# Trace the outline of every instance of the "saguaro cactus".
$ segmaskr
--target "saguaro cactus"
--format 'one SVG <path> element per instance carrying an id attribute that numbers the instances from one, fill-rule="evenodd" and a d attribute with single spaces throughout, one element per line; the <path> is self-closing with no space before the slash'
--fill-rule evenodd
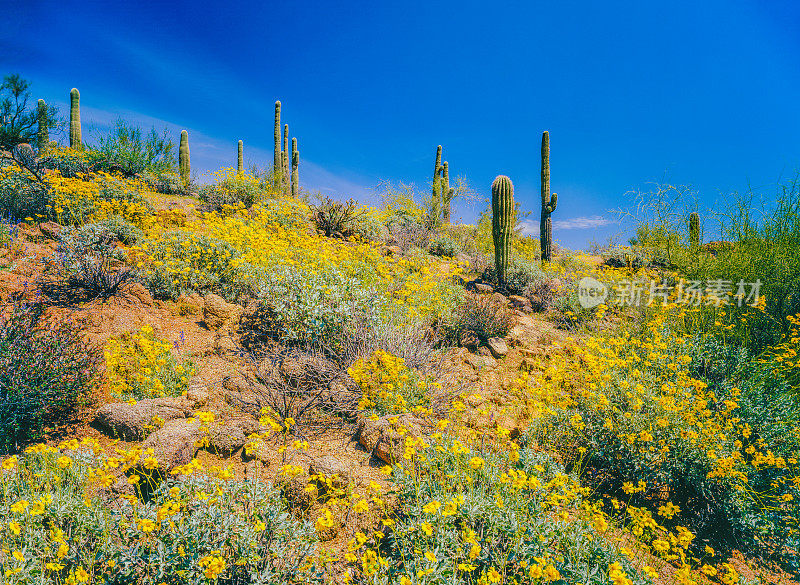
<path id="1" fill-rule="evenodd" d="M 454 194 L 454 189 L 450 187 L 449 176 L 449 166 L 447 161 L 442 163 L 441 197 L 442 195 L 442 216 L 444 223 L 450 224 L 451 219 L 451 204 Z"/>
<path id="2" fill-rule="evenodd" d="M 280 193 L 282 186 L 282 168 L 283 170 L 281 143 L 281 124 L 280 120 L 281 110 L 281 101 L 275 101 L 274 128 L 274 155 L 273 178 L 273 185 L 276 191 Z"/>
<path id="3" fill-rule="evenodd" d="M 243 174 L 243 141 L 239 139 L 238 143 L 237 164 L 237 172 L 239 175 Z"/>
<path id="4" fill-rule="evenodd" d="M 179 163 L 180 177 L 183 184 L 188 185 L 190 178 L 190 155 L 188 139 L 188 133 L 185 129 L 181 131 L 179 150 Z"/>
<path id="5" fill-rule="evenodd" d="M 297 137 L 292 137 L 292 148 L 291 165 L 292 169 L 291 174 L 291 196 L 296 198 L 299 194 L 299 152 L 297 146 Z"/>
<path id="6" fill-rule="evenodd" d="M 551 214 L 556 209 L 557 203 L 557 193 L 550 193 L 550 166 L 549 159 L 550 151 L 548 131 L 544 131 L 542 136 L 541 155 L 541 196 L 542 202 L 540 224 L 540 237 L 541 257 L 542 261 L 551 261 L 552 257 L 552 225 Z"/>
<path id="7" fill-rule="evenodd" d="M 432 194 L 435 200 L 437 198 L 440 192 L 440 177 L 442 169 L 441 158 L 442 160 L 442 146 L 438 144 L 435 159 L 435 163 L 432 187 Z"/>
<path id="8" fill-rule="evenodd" d="M 290 192 L 291 173 L 290 168 L 291 161 L 288 147 L 289 124 L 285 124 L 284 127 L 283 141 L 282 160 L 283 165 L 282 174 L 283 193 L 289 196 Z"/>
<path id="9" fill-rule="evenodd" d="M 49 143 L 48 116 L 47 107 L 45 101 L 39 98 L 37 105 L 37 120 L 38 124 L 37 141 L 37 148 L 40 156 L 42 156 L 47 150 Z"/>
<path id="10" fill-rule="evenodd" d="M 513 231 L 514 215 L 515 211 L 514 206 L 513 185 L 509 177 L 500 174 L 494 181 L 492 185 L 492 216 L 493 236 L 495 252 L 495 264 L 499 288 L 505 288 L 505 278 L 509 260 L 510 239 Z"/>
<path id="11" fill-rule="evenodd" d="M 77 88 L 73 88 L 70 93 L 70 131 L 69 136 L 71 148 L 80 149 L 82 148 L 82 140 L 80 114 L 80 94 Z"/>
<path id="12" fill-rule="evenodd" d="M 698 249 L 700 244 L 699 231 L 699 216 L 696 212 L 692 212 L 689 217 L 689 231 L 690 247 L 694 250 Z"/>

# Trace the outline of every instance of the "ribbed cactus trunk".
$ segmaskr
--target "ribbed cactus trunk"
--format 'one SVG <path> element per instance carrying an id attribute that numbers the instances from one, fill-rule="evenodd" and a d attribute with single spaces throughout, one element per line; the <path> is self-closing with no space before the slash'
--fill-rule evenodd
<path id="1" fill-rule="evenodd" d="M 495 252 L 495 264 L 499 288 L 505 288 L 506 276 L 509 260 L 510 241 L 513 230 L 514 216 L 514 208 L 513 185 L 509 177 L 501 175 L 494 180 L 492 187 L 492 216 L 493 236 Z"/>
<path id="2" fill-rule="evenodd" d="M 69 133 L 70 147 L 76 149 L 82 149 L 82 139 L 80 115 L 80 94 L 77 88 L 73 88 L 70 93 L 70 131 Z"/>
<path id="3" fill-rule="evenodd" d="M 237 173 L 242 176 L 243 172 L 243 141 L 239 139 L 238 143 L 237 162 Z"/>
<path id="4" fill-rule="evenodd" d="M 282 161 L 283 165 L 282 174 L 283 192 L 286 196 L 290 195 L 291 188 L 290 153 L 289 155 L 288 145 L 289 125 L 285 123 L 284 128 L 283 140 Z"/>
<path id="5" fill-rule="evenodd" d="M 282 172 L 283 166 L 281 144 L 281 123 L 280 119 L 281 113 L 281 101 L 275 101 L 274 128 L 274 154 L 273 177 L 273 186 L 276 192 L 281 192 L 282 188 Z"/>
<path id="6" fill-rule="evenodd" d="M 450 186 L 449 179 L 449 166 L 446 160 L 442 165 L 442 178 L 441 182 L 442 206 L 442 217 L 444 223 L 449 224 L 451 220 L 451 203 L 454 191 Z"/>
<path id="7" fill-rule="evenodd" d="M 46 153 L 49 143 L 48 117 L 47 108 L 45 101 L 39 98 L 37 105 L 37 120 L 38 124 L 37 141 L 37 148 L 40 156 Z"/>
<path id="8" fill-rule="evenodd" d="M 432 194 L 434 199 L 438 198 L 440 191 L 440 178 L 442 166 L 441 162 L 442 156 L 442 146 L 438 145 L 436 150 L 434 172 L 432 186 Z"/>
<path id="9" fill-rule="evenodd" d="M 696 250 L 700 247 L 699 224 L 699 216 L 696 212 L 692 212 L 689 217 L 689 233 L 690 245 L 691 249 Z"/>
<path id="10" fill-rule="evenodd" d="M 550 154 L 549 137 L 548 131 L 545 131 L 542 136 L 541 153 L 541 198 L 542 202 L 540 222 L 540 236 L 541 258 L 543 262 L 550 262 L 552 259 L 552 225 L 551 214 L 556 209 L 557 201 L 557 193 L 550 193 L 550 165 L 549 158 Z"/>
<path id="11" fill-rule="evenodd" d="M 298 197 L 299 193 L 299 153 L 297 145 L 297 137 L 292 138 L 292 149 L 291 164 L 292 168 L 291 175 L 291 193 L 294 198 Z"/>
<path id="12" fill-rule="evenodd" d="M 182 130 L 180 135 L 179 156 L 179 168 L 181 180 L 184 186 L 188 185 L 190 178 L 191 171 L 190 164 L 190 155 L 188 139 L 188 133 L 186 130 Z"/>

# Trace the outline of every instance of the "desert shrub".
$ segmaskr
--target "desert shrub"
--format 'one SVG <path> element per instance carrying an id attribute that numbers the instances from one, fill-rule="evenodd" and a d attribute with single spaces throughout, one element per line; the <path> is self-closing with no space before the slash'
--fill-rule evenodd
<path id="1" fill-rule="evenodd" d="M 15 303 L 4 306 L 0 320 L 0 452 L 12 451 L 25 444 L 41 439 L 47 427 L 65 422 L 75 409 L 90 397 L 93 385 L 97 379 L 97 356 L 83 341 L 79 328 L 71 320 L 45 317 L 45 305 Z"/>
<path id="2" fill-rule="evenodd" d="M 317 228 L 323 232 L 328 238 L 338 234 L 345 237 L 352 235 L 355 221 L 361 216 L 366 214 L 366 210 L 359 207 L 355 200 L 350 199 L 345 202 L 339 202 L 335 201 L 329 197 L 323 195 L 318 203 L 312 206 L 312 218 Z"/>
<path id="3" fill-rule="evenodd" d="M 226 168 L 214 173 L 215 181 L 200 188 L 199 197 L 209 205 L 212 210 L 219 211 L 229 208 L 236 208 L 240 207 L 249 208 L 258 201 L 266 197 L 273 192 L 271 187 L 265 180 L 246 173 L 238 173 L 236 169 Z"/>
<path id="4" fill-rule="evenodd" d="M 144 241 L 145 235 L 144 231 L 139 228 L 128 221 L 120 215 L 113 215 L 100 224 L 109 230 L 110 233 L 126 246 L 130 246 L 135 245 Z"/>
<path id="5" fill-rule="evenodd" d="M 800 410 L 786 381 L 775 374 L 779 362 L 775 358 L 761 364 L 736 348 L 727 348 L 719 342 L 682 337 L 669 331 L 669 315 L 663 309 L 622 331 L 593 337 L 577 350 L 577 359 L 558 355 L 545 367 L 553 378 L 530 383 L 536 409 L 548 413 L 531 426 L 531 442 L 556 446 L 568 462 L 583 457 L 584 479 L 594 490 L 661 516 L 658 522 L 674 532 L 685 526 L 698 535 L 690 551 L 699 558 L 705 541 L 724 554 L 736 548 L 767 558 L 777 558 L 798 545 L 788 517 L 797 514 L 798 487 L 787 479 L 797 475 L 800 437 L 796 431 Z M 665 557 L 680 554 L 670 546 L 651 541 L 653 552 Z"/>
<path id="6" fill-rule="evenodd" d="M 361 390 L 361 398 L 358 405 L 359 410 L 365 410 L 380 416 L 388 414 L 398 414 L 406 412 L 424 412 L 430 403 L 429 388 L 436 383 L 427 378 L 405 364 L 404 360 L 383 350 L 378 350 L 367 359 L 359 359 L 348 369 L 348 373 Z"/>
<path id="7" fill-rule="evenodd" d="M 355 236 L 364 241 L 380 242 L 386 239 L 387 231 L 380 217 L 374 208 L 363 208 L 365 212 L 355 215 L 350 223 L 349 228 L 351 235 Z"/>
<path id="8" fill-rule="evenodd" d="M 671 266 L 666 253 L 657 248 L 652 247 L 634 246 L 616 246 L 607 250 L 603 256 L 606 265 L 613 268 L 626 268 L 630 270 L 635 271 L 645 268 L 667 268 Z"/>
<path id="9" fill-rule="evenodd" d="M 182 293 L 198 292 L 202 293 L 214 292 L 228 299 L 235 299 L 242 290 L 242 281 L 238 276 L 243 273 L 237 261 L 241 258 L 241 253 L 232 245 L 219 239 L 182 230 L 174 230 L 163 234 L 156 240 L 148 240 L 141 247 L 141 252 L 145 255 L 148 265 L 141 275 L 142 281 L 156 299 L 177 299 Z"/>
<path id="10" fill-rule="evenodd" d="M 29 217 L 43 216 L 48 214 L 48 206 L 50 202 L 50 196 L 47 188 L 30 173 L 14 165 L 0 168 L 0 213 L 5 216 L 9 216 L 19 220 Z"/>
<path id="11" fill-rule="evenodd" d="M 454 257 L 460 250 L 459 244 L 447 235 L 440 235 L 431 242 L 428 248 L 429 253 L 436 256 L 447 257 Z"/>
<path id="12" fill-rule="evenodd" d="M 181 482 L 164 481 L 145 503 L 131 496 L 125 503 L 108 506 L 97 492 L 96 488 L 111 485 L 116 467 L 133 476 L 134 467 L 146 464 L 148 455 L 138 450 L 119 450 L 111 456 L 90 440 L 73 440 L 56 449 L 39 444 L 26 457 L 4 461 L 0 518 L 4 526 L 13 526 L 4 537 L 4 546 L 18 553 L 4 558 L 5 578 L 14 577 L 14 582 L 69 583 L 99 582 L 144 584 L 217 582 L 235 584 L 322 582 L 319 570 L 311 561 L 318 541 L 312 524 L 291 517 L 277 490 L 258 480 L 240 481 L 231 479 L 232 471 L 216 469 L 200 475 L 194 466 L 185 471 L 188 477 Z"/>
<path id="13" fill-rule="evenodd" d="M 118 397 L 140 399 L 167 396 L 178 396 L 188 389 L 189 382 L 197 369 L 191 360 L 178 358 L 172 353 L 173 345 L 157 337 L 151 326 L 145 325 L 139 331 L 109 339 L 105 350 L 106 374 L 111 391 Z M 179 345 L 176 341 L 175 350 L 179 349 Z"/>
<path id="14" fill-rule="evenodd" d="M 495 337 L 505 337 L 513 325 L 513 316 L 506 303 L 490 296 L 468 295 L 461 305 L 457 306 L 450 315 L 445 317 L 440 327 L 442 337 L 457 346 L 465 335 L 471 333 L 483 341 Z"/>
<path id="15" fill-rule="evenodd" d="M 311 343 L 333 352 L 337 350 L 349 320 L 357 315 L 362 317 L 374 315 L 378 308 L 374 294 L 356 279 L 347 277 L 334 268 L 323 273 L 292 266 L 279 266 L 264 276 L 257 295 L 260 300 L 260 317 L 254 327 L 260 332 L 270 337 L 297 343 Z"/>
<path id="16" fill-rule="evenodd" d="M 118 172 L 129 177 L 145 171 L 157 174 L 170 172 L 175 170 L 174 144 L 169 137 L 166 128 L 160 137 L 153 127 L 145 138 L 141 129 L 126 122 L 120 118 L 115 123 L 114 127 L 107 135 L 98 139 L 98 144 L 91 149 L 93 161 L 93 169 L 109 172 Z"/>
<path id="17" fill-rule="evenodd" d="M 87 149 L 78 150 L 67 147 L 61 147 L 53 146 L 38 160 L 40 168 L 45 169 L 58 171 L 61 176 L 67 178 L 73 178 L 88 173 L 91 167 L 91 151 Z"/>
<path id="18" fill-rule="evenodd" d="M 72 229 L 66 228 L 61 231 L 59 246 L 56 253 L 59 263 L 59 282 L 49 283 L 43 288 L 51 295 L 69 295 L 71 289 L 78 289 L 92 298 L 99 297 L 107 298 L 120 293 L 124 285 L 136 276 L 131 268 L 124 265 L 125 255 L 124 251 L 115 245 L 116 236 L 107 226 L 100 224 L 88 224 L 79 228 Z"/>
<path id="19" fill-rule="evenodd" d="M 141 179 L 150 190 L 165 194 L 186 194 L 197 189 L 191 182 L 187 185 L 182 182 L 179 174 L 174 172 L 165 172 L 155 173 L 145 171 L 140 174 Z"/>
<path id="20" fill-rule="evenodd" d="M 386 541 L 379 547 L 366 538 L 354 540 L 350 560 L 352 568 L 365 578 L 395 582 L 442 583 L 558 582 L 603 585 L 609 583 L 609 573 L 626 583 L 643 585 L 649 581 L 620 550 L 607 533 L 609 525 L 606 516 L 584 497 L 577 481 L 544 453 L 518 449 L 514 444 L 498 452 L 471 448 L 452 436 L 437 434 L 426 447 L 412 438 L 406 440 L 406 450 L 415 466 L 395 465 L 392 469 L 402 515 L 398 516 Z"/>
<path id="21" fill-rule="evenodd" d="M 510 261 L 507 270 L 505 287 L 510 294 L 523 295 L 525 291 L 528 287 L 537 287 L 548 278 L 538 265 L 533 262 L 515 258 Z M 497 285 L 497 281 L 496 268 L 493 260 L 484 271 L 482 278 L 486 281 Z"/>

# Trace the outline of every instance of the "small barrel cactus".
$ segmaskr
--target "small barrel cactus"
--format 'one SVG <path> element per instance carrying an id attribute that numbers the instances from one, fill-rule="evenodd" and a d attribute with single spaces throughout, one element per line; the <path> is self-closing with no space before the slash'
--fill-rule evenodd
<path id="1" fill-rule="evenodd" d="M 292 137 L 291 176 L 291 189 L 292 197 L 296 198 L 299 194 L 299 153 L 297 145 L 297 137 Z"/>
<path id="2" fill-rule="evenodd" d="M 237 162 L 237 172 L 239 175 L 243 174 L 243 141 L 239 139 L 238 143 Z"/>
<path id="3" fill-rule="evenodd" d="M 540 224 L 540 235 L 541 257 L 542 261 L 551 261 L 552 257 L 552 226 L 551 213 L 556 210 L 557 202 L 557 193 L 550 193 L 550 168 L 549 157 L 550 153 L 549 140 L 549 134 L 546 130 L 542 135 L 541 156 L 541 198 L 542 202 Z"/>
<path id="4" fill-rule="evenodd" d="M 281 192 L 282 178 L 282 170 L 283 166 L 282 161 L 281 138 L 281 124 L 280 120 L 281 112 L 281 101 L 275 101 L 274 126 L 274 155 L 273 178 L 273 184 L 274 188 L 277 192 Z"/>
<path id="5" fill-rule="evenodd" d="M 700 244 L 699 227 L 699 216 L 696 212 L 692 212 L 689 217 L 689 233 L 690 247 L 695 250 L 699 248 Z"/>
<path id="6" fill-rule="evenodd" d="M 49 123 L 47 107 L 45 101 L 39 98 L 37 105 L 37 120 L 38 124 L 37 141 L 37 148 L 40 156 L 44 155 L 49 145 Z"/>
<path id="7" fill-rule="evenodd" d="M 70 128 L 69 135 L 70 147 L 76 149 L 82 149 L 82 140 L 80 114 L 80 94 L 77 88 L 73 88 L 70 93 Z"/>
<path id="8" fill-rule="evenodd" d="M 179 150 L 179 162 L 180 178 L 185 187 L 189 183 L 191 170 L 190 165 L 190 156 L 188 138 L 188 133 L 185 129 L 181 131 Z"/>
<path id="9" fill-rule="evenodd" d="M 499 288 L 505 288 L 505 277 L 509 262 L 509 256 L 510 242 L 514 224 L 515 208 L 513 192 L 513 185 L 509 177 L 500 174 L 494 181 L 492 185 L 492 222 L 495 253 L 495 264 Z"/>

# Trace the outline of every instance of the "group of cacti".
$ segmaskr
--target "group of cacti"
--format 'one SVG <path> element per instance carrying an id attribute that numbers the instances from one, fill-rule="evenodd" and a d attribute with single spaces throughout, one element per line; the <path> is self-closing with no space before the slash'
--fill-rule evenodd
<path id="1" fill-rule="evenodd" d="M 447 161 L 442 162 L 442 146 L 438 145 L 436 153 L 434 172 L 432 184 L 432 211 L 438 223 L 439 217 L 444 223 L 449 224 L 451 220 L 451 207 L 455 192 L 454 188 L 450 188 L 449 175 L 449 166 Z"/>
<path id="2" fill-rule="evenodd" d="M 510 244 L 516 218 L 516 212 L 513 194 L 513 185 L 509 177 L 500 174 L 494 181 L 492 185 L 492 219 L 493 237 L 495 252 L 495 265 L 499 287 L 504 288 L 509 261 Z M 546 130 L 542 135 L 541 156 L 541 210 L 540 233 L 541 259 L 544 263 L 552 260 L 552 225 L 551 214 L 555 211 L 557 203 L 557 193 L 550 193 L 549 134 Z"/>
<path id="3" fill-rule="evenodd" d="M 274 161 L 273 184 L 276 191 L 288 196 L 297 197 L 299 193 L 299 154 L 296 138 L 292 138 L 292 149 L 290 154 L 288 147 L 289 124 L 285 124 L 283 128 L 283 139 L 281 148 L 281 102 L 276 100 L 274 119 Z"/>
<path id="4" fill-rule="evenodd" d="M 288 124 L 284 125 L 283 145 L 281 149 L 280 115 L 281 105 L 280 101 L 275 101 L 275 149 L 274 160 L 273 185 L 278 192 L 295 197 L 299 195 L 299 151 L 297 145 L 297 138 L 292 138 L 292 149 L 290 154 L 288 148 Z M 80 92 L 74 87 L 70 93 L 70 121 L 69 142 L 71 148 L 80 149 L 82 145 L 80 114 Z M 179 152 L 179 169 L 181 181 L 186 185 L 190 182 L 191 168 L 188 135 L 187 130 L 182 130 L 180 135 Z M 38 120 L 39 124 L 37 140 L 39 151 L 43 152 L 49 142 L 49 138 L 47 122 L 47 109 L 44 100 L 38 100 Z M 238 174 L 243 174 L 243 140 L 238 140 L 237 170 Z"/>

